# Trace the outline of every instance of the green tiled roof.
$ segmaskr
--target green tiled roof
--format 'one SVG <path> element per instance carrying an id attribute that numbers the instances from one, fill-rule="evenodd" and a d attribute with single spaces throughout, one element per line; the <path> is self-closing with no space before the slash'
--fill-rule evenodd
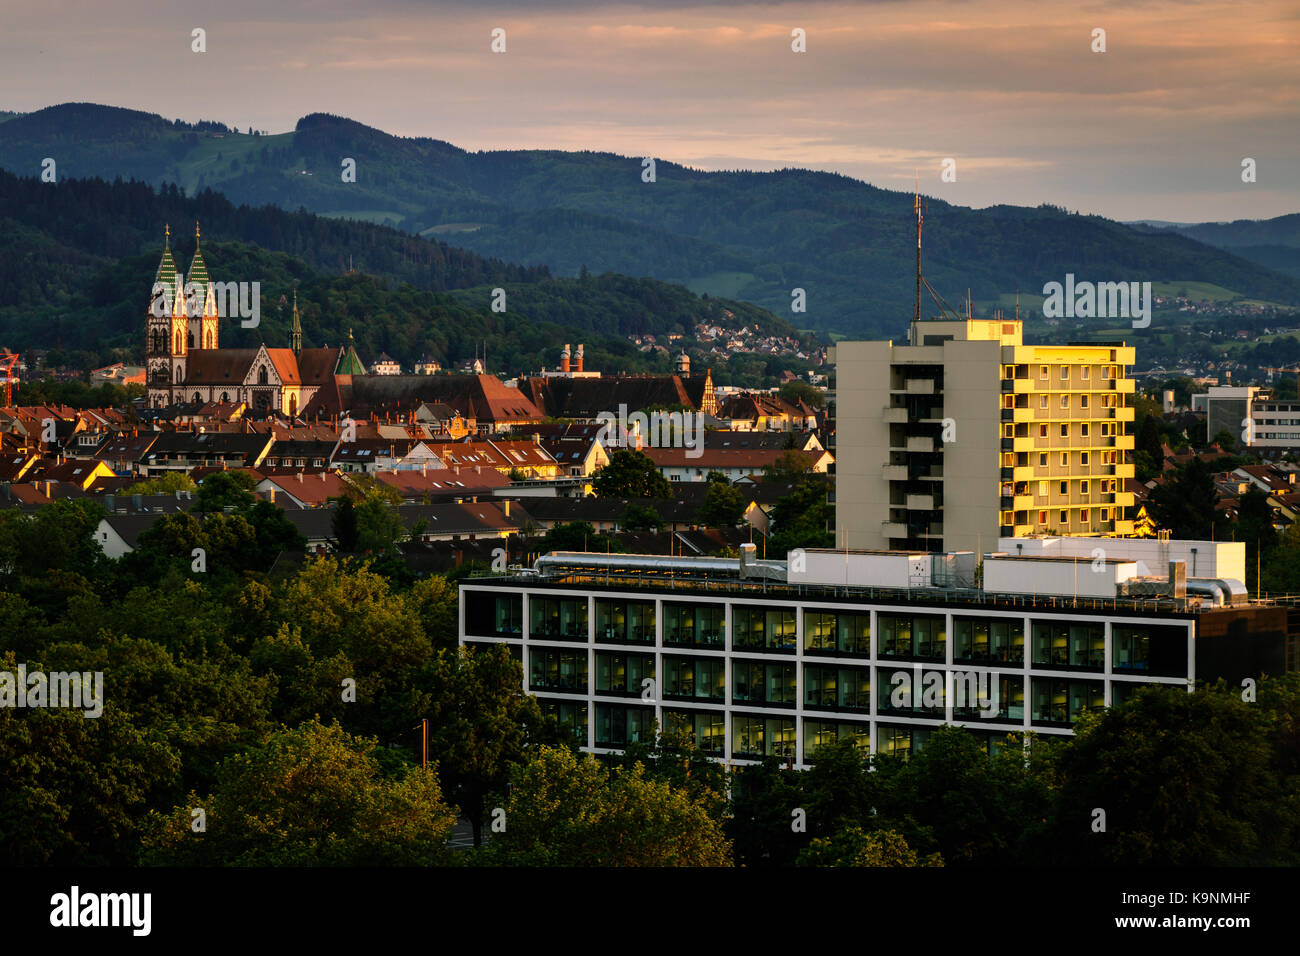
<path id="1" fill-rule="evenodd" d="M 199 240 L 199 228 L 196 222 L 196 249 L 189 276 L 189 281 L 200 285 L 198 297 L 201 304 L 205 299 L 209 280 L 209 275 L 198 244 Z"/>
<path id="2" fill-rule="evenodd" d="M 335 375 L 365 375 L 366 371 L 355 350 L 351 330 L 349 330 L 348 345 L 336 368 Z"/>
<path id="3" fill-rule="evenodd" d="M 176 280 L 176 269 L 169 245 L 169 227 L 165 233 L 165 247 L 156 276 L 155 282 L 166 283 L 169 293 L 174 291 Z"/>

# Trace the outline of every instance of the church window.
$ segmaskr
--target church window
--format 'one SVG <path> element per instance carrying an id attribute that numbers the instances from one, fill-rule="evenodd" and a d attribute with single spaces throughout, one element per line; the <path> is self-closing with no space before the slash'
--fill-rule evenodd
<path id="1" fill-rule="evenodd" d="M 263 385 L 268 384 L 268 374 L 266 366 L 259 366 L 258 375 L 258 384 Z"/>

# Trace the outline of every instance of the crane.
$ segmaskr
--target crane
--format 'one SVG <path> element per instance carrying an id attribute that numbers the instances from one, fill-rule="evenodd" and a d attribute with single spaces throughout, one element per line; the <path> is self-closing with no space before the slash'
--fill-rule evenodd
<path id="1" fill-rule="evenodd" d="M 0 376 L 3 376 L 4 396 L 4 407 L 12 406 L 12 386 L 19 383 L 17 368 L 19 358 L 19 353 L 9 352 L 7 348 L 0 348 Z"/>

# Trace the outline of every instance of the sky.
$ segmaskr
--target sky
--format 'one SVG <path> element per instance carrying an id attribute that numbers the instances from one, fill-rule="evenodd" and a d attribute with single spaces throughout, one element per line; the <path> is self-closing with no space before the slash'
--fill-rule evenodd
<path id="1" fill-rule="evenodd" d="M 707 170 L 799 167 L 840 172 L 885 188 L 910 189 L 916 174 L 923 193 L 968 206 L 1052 204 L 1122 220 L 1217 221 L 1300 212 L 1300 4 L 1294 0 L 1102 2 L 943 0 L 841 3 L 674 2 L 612 3 L 578 0 L 301 0 L 172 0 L 46 0 L 34 5 L 1 0 L 0 109 L 29 111 L 62 102 L 87 101 L 276 132 L 288 131 L 307 112 L 336 113 L 397 135 L 434 137 L 467 149 L 593 149 L 637 157 L 652 156 Z M 495 28 L 505 30 L 505 53 L 490 49 Z M 205 30 L 206 52 L 192 51 L 194 29 Z M 1255 183 L 1241 181 L 1245 159 L 1255 161 Z M 795 29 L 804 31 L 805 52 L 792 50 Z"/>

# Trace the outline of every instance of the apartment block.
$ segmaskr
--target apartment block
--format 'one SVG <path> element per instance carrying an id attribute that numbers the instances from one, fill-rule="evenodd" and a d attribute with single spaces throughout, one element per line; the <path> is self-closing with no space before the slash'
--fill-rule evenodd
<path id="1" fill-rule="evenodd" d="M 998 318 L 913 321 L 906 346 L 888 342 L 840 342 L 834 347 L 835 378 L 832 396 L 835 423 L 836 545 L 852 549 L 981 552 L 1002 536 L 1132 534 L 1132 495 L 1121 488 L 1134 471 L 1125 454 L 1133 448 L 1130 368 L 1135 350 L 1121 342 L 1056 345 L 1023 345 L 1021 321 Z"/>

